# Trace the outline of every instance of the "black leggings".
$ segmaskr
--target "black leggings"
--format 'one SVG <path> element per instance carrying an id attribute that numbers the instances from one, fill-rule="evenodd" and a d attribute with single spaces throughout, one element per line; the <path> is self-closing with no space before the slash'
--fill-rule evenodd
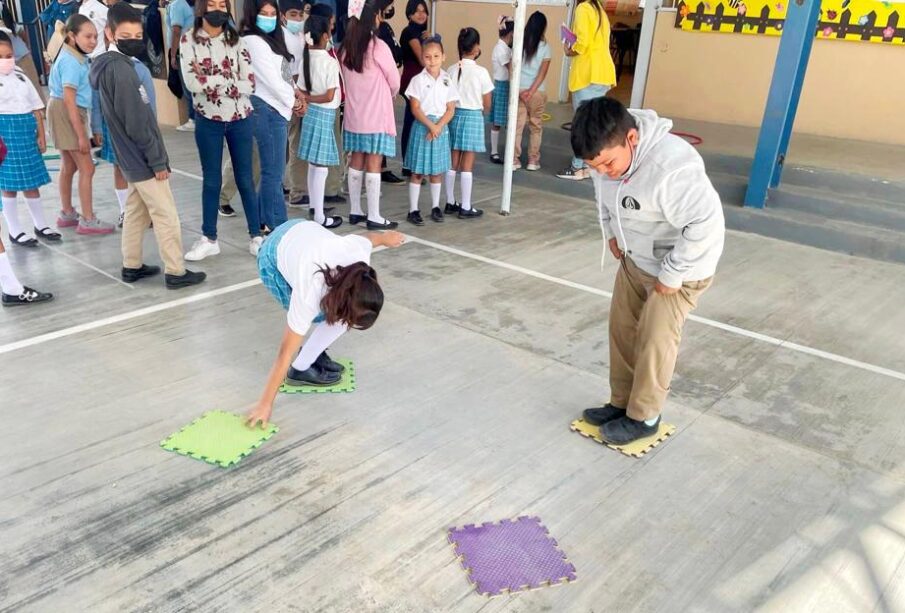
<path id="1" fill-rule="evenodd" d="M 401 138 L 402 164 L 403 169 L 407 169 L 405 162 L 411 129 L 414 123 L 414 116 L 411 109 L 411 103 L 408 97 L 404 97 L 406 101 L 406 105 Z"/>

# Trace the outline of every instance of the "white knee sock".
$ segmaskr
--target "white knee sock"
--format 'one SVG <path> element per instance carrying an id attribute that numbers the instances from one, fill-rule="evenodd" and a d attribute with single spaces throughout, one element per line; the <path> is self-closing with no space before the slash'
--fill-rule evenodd
<path id="1" fill-rule="evenodd" d="M 41 197 L 39 196 L 35 198 L 25 198 L 28 207 L 35 227 L 39 230 L 41 230 L 49 227 L 45 217 Z"/>
<path id="2" fill-rule="evenodd" d="M 432 208 L 439 208 L 442 187 L 442 183 L 431 183 L 430 186 L 431 192 Z"/>
<path id="3" fill-rule="evenodd" d="M 498 130 L 491 130 L 490 137 L 491 135 L 491 154 L 498 154 L 499 141 L 500 131 Z"/>
<path id="4" fill-rule="evenodd" d="M 325 185 L 329 170 L 326 166 L 317 166 L 309 164 L 307 176 L 307 186 L 310 204 L 314 211 L 314 220 L 318 223 L 323 224 L 326 219 L 324 212 L 324 203 Z"/>
<path id="5" fill-rule="evenodd" d="M 461 209 L 467 211 L 471 209 L 473 178 L 473 172 L 461 172 L 461 185 L 460 189 L 461 195 Z"/>
<path id="6" fill-rule="evenodd" d="M 421 187 L 421 183 L 413 181 L 409 183 L 409 198 L 410 212 L 418 211 L 419 206 L 419 202 Z"/>
<path id="7" fill-rule="evenodd" d="M 114 189 L 117 198 L 121 214 L 124 214 L 126 202 L 128 194 L 128 188 L 124 189 Z"/>
<path id="8" fill-rule="evenodd" d="M 329 325 L 325 322 L 314 325 L 311 333 L 306 340 L 299 353 L 292 364 L 293 368 L 303 371 L 308 369 L 324 351 L 326 351 L 340 336 L 348 330 L 347 326 L 343 324 L 337 324 Z"/>
<path id="9" fill-rule="evenodd" d="M 361 196 L 364 172 L 353 168 L 348 168 L 348 180 L 350 207 L 350 214 L 362 216 L 364 215 L 361 205 Z"/>
<path id="10" fill-rule="evenodd" d="M 17 204 L 18 206 L 17 195 L 10 197 L 2 196 L 3 210 L 3 214 L 7 224 L 7 228 L 9 236 L 16 237 L 23 232 L 21 225 L 19 221 Z"/>
<path id="11" fill-rule="evenodd" d="M 445 177 L 446 197 L 446 202 L 452 204 L 456 203 L 455 194 L 456 170 L 448 170 Z"/>
<path id="12" fill-rule="evenodd" d="M 368 220 L 377 223 L 382 223 L 385 221 L 380 214 L 380 202 L 381 174 L 379 173 L 366 173 L 365 178 L 365 183 L 367 199 L 368 215 Z"/>
<path id="13" fill-rule="evenodd" d="M 7 253 L 0 253 L 0 290 L 3 294 L 18 296 L 24 292 L 24 288 L 15 275 L 11 267 Z M 6 210 L 4 206 L 4 214 Z"/>

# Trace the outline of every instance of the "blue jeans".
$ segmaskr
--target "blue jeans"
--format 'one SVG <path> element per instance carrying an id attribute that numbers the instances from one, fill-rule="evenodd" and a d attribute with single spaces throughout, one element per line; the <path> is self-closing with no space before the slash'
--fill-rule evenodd
<path id="1" fill-rule="evenodd" d="M 596 84 L 592 84 L 588 86 L 572 93 L 572 99 L 573 111 L 576 111 L 582 103 L 605 96 L 611 86 Z M 582 159 L 578 158 L 572 158 L 572 167 L 577 170 L 587 167 Z"/>
<path id="2" fill-rule="evenodd" d="M 287 221 L 288 216 L 282 189 L 282 179 L 286 163 L 286 155 L 289 122 L 272 107 L 256 96 L 251 96 L 253 108 L 254 135 L 258 145 L 261 173 L 258 197 L 262 221 L 271 231 Z"/>
<path id="3" fill-rule="evenodd" d="M 199 114 L 196 118 L 195 138 L 201 162 L 203 178 L 202 197 L 203 214 L 202 233 L 210 240 L 217 240 L 217 227 L 219 198 L 222 182 L 222 168 L 223 146 L 225 139 L 232 161 L 232 166 L 237 188 L 240 194 L 250 237 L 261 236 L 259 209 L 252 174 L 252 148 L 254 144 L 254 127 L 252 118 L 228 122 L 210 120 Z"/>

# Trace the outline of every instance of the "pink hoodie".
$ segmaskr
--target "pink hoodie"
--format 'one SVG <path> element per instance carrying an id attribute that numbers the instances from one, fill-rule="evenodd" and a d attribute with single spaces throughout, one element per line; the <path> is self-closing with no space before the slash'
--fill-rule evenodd
<path id="1" fill-rule="evenodd" d="M 393 101 L 399 91 L 400 83 L 400 76 L 389 47 L 382 41 L 374 37 L 366 55 L 362 73 L 355 72 L 341 62 L 342 75 L 345 87 L 345 99 L 344 130 L 360 134 L 374 134 L 383 133 L 396 136 L 396 128 Z"/>

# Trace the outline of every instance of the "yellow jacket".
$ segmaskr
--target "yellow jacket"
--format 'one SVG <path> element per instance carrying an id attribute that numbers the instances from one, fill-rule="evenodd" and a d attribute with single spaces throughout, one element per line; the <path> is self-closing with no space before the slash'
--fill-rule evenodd
<path id="1" fill-rule="evenodd" d="M 607 15 L 603 14 L 603 19 L 598 28 L 598 13 L 591 2 L 587 1 L 577 5 L 573 21 L 573 31 L 578 39 L 571 49 L 578 55 L 572 57 L 569 75 L 569 91 L 574 92 L 593 84 L 615 86 L 616 82 L 615 66 L 610 53 L 610 25 Z"/>

